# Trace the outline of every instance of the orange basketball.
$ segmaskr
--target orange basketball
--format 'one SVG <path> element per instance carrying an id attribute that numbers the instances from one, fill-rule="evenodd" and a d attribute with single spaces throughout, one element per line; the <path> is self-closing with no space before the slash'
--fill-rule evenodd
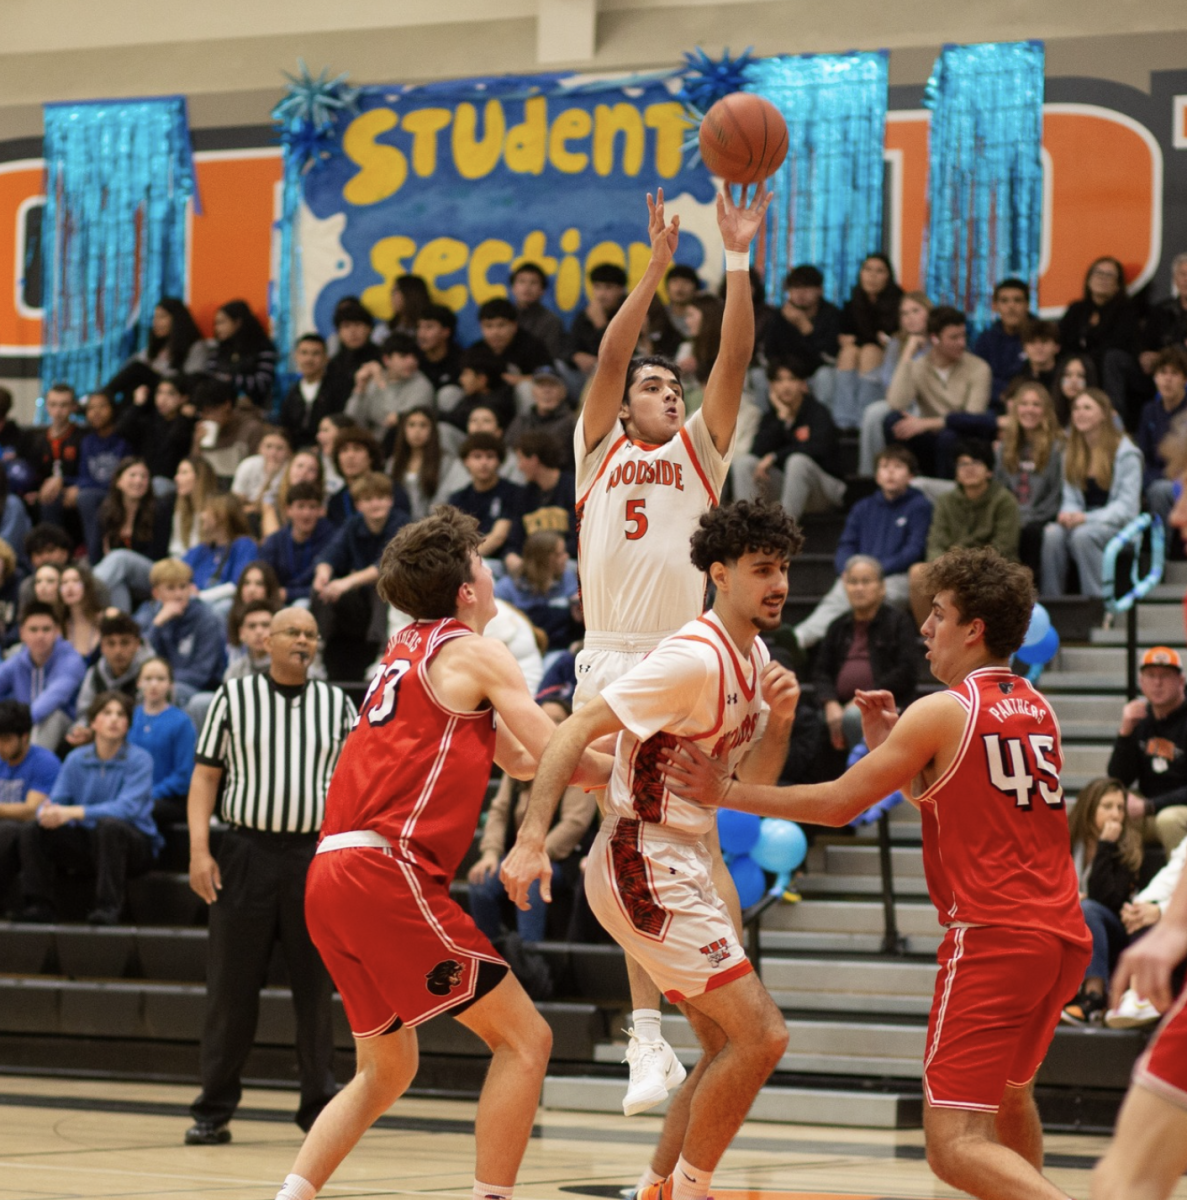
<path id="1" fill-rule="evenodd" d="M 698 136 L 701 158 L 712 173 L 731 183 L 750 184 L 761 182 L 775 173 L 785 159 L 789 142 L 786 122 L 773 104 L 761 97 L 747 92 L 735 92 L 714 103 L 703 119 Z"/>

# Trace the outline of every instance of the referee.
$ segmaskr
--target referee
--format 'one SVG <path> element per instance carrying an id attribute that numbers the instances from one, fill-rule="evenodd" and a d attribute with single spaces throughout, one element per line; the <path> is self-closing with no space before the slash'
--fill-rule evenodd
<path id="1" fill-rule="evenodd" d="M 190 1109 L 195 1123 L 185 1134 L 185 1144 L 216 1145 L 231 1141 L 230 1121 L 241 1098 L 241 1073 L 256 1034 L 260 989 L 264 986 L 274 941 L 281 941 L 296 1012 L 296 1048 L 301 1087 L 296 1123 L 306 1132 L 337 1089 L 332 1073 L 331 980 L 309 936 L 304 917 L 305 876 L 315 851 L 329 783 L 343 744 L 357 717 L 353 703 L 340 688 L 306 677 L 317 650 L 318 628 L 309 611 L 290 607 L 274 615 L 269 636 L 270 671 L 224 683 L 215 693 L 198 743 L 189 794 L 190 885 L 210 906 L 207 976 L 207 1005 L 200 1055 L 202 1091 Z M 215 862 L 209 847 L 209 826 L 225 776 L 220 815 L 229 826 Z"/>

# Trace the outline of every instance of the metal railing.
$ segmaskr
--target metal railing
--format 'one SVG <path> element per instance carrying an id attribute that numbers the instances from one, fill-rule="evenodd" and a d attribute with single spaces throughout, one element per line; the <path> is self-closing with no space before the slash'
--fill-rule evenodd
<path id="1" fill-rule="evenodd" d="M 1136 653 L 1137 645 L 1137 604 L 1161 582 L 1165 565 L 1165 528 L 1161 517 L 1149 514 L 1141 514 L 1122 529 L 1105 546 L 1102 563 L 1102 585 L 1106 611 L 1114 615 L 1126 613 L 1127 694 L 1131 700 L 1138 694 L 1138 685 Z M 1116 567 L 1118 555 L 1129 546 L 1133 548 L 1129 590 L 1120 597 L 1116 596 Z M 1141 552 L 1148 530 L 1150 560 L 1147 574 L 1141 575 Z"/>

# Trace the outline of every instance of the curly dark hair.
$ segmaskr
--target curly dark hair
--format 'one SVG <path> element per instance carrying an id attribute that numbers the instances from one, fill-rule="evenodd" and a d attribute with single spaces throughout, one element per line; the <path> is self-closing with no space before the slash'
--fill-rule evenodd
<path id="1" fill-rule="evenodd" d="M 470 554 L 482 541 L 477 519 L 451 506 L 442 505 L 435 508 L 429 517 L 403 527 L 385 548 L 379 566 L 377 591 L 384 601 L 417 619 L 435 620 L 457 615 L 457 591 L 463 583 L 471 582 Z"/>
<path id="2" fill-rule="evenodd" d="M 801 551 L 804 539 L 796 521 L 779 505 L 759 502 L 737 501 L 730 504 L 713 508 L 700 517 L 698 528 L 691 538 L 691 560 L 697 569 L 707 573 L 714 562 L 733 563 L 749 552 L 779 552 L 789 559 Z"/>
<path id="3" fill-rule="evenodd" d="M 986 648 L 995 658 L 1004 659 L 1013 655 L 1021 646 L 1031 619 L 1036 593 L 1030 571 L 1021 564 L 1007 560 L 994 547 L 953 548 L 927 566 L 925 581 L 929 594 L 933 596 L 944 591 L 952 591 L 954 604 L 961 616 L 960 624 L 966 624 L 975 619 L 983 620 L 985 627 L 984 641 Z"/>

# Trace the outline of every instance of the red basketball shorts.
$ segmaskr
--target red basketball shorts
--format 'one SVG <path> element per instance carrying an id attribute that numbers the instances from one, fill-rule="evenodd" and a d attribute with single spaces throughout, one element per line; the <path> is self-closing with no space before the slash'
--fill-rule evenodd
<path id="1" fill-rule="evenodd" d="M 949 929 L 938 954 L 939 968 L 929 1023 L 923 1085 L 932 1106 L 996 1112 L 1007 1086 L 1023 1087 L 1034 1077 L 1048 1050 L 1063 1006 L 1075 995 L 1089 961 L 1090 950 L 1040 930 L 992 927 Z"/>
<path id="2" fill-rule="evenodd" d="M 1177 999 L 1164 1017 L 1155 1035 L 1135 1066 L 1134 1081 L 1178 1107 L 1187 1109 L 1187 985 L 1185 985 Z"/>
<path id="3" fill-rule="evenodd" d="M 308 871 L 306 890 L 306 919 L 310 934 L 339 992 L 354 1036 L 362 1039 L 386 1032 L 397 1018 L 410 1028 L 473 999 L 481 962 L 505 965 L 490 943 L 449 895 L 448 887 L 382 849 L 355 847 L 317 855 Z"/>

